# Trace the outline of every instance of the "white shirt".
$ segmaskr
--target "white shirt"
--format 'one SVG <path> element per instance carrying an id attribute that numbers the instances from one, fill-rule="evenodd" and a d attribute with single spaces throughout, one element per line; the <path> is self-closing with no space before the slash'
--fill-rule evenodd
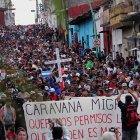
<path id="1" fill-rule="evenodd" d="M 113 69 L 109 67 L 107 68 L 108 74 L 109 75 L 112 70 L 113 72 Z"/>

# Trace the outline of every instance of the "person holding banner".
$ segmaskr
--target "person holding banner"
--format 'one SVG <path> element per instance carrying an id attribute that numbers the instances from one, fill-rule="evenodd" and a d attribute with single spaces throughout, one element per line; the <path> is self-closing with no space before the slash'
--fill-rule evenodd
<path id="1" fill-rule="evenodd" d="M 47 136 L 47 140 L 70 140 L 70 135 L 68 130 L 67 129 L 62 123 L 59 119 L 49 119 L 50 127 L 51 128 L 50 131 L 51 134 L 47 134 L 48 138 Z M 52 136 L 53 139 L 51 139 Z"/>
<path id="2" fill-rule="evenodd" d="M 137 140 L 138 130 L 137 132 L 138 122 L 138 113 L 137 115 L 138 100 L 137 93 L 133 91 L 130 89 L 128 89 L 128 93 L 132 94 L 130 95 L 126 95 L 125 99 L 125 103 L 122 102 L 120 98 L 121 98 L 121 96 L 124 92 L 124 90 L 122 90 L 116 99 L 118 102 L 118 106 L 121 110 L 121 114 L 122 126 L 122 140 Z M 135 101 L 133 103 L 133 97 Z"/>

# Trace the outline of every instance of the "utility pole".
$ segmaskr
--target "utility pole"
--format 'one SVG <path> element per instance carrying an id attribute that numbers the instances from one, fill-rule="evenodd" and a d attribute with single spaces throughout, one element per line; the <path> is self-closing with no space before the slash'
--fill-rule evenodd
<path id="1" fill-rule="evenodd" d="M 38 23 L 38 0 L 36 0 L 36 23 Z"/>
<path id="2" fill-rule="evenodd" d="M 65 39 L 67 42 L 68 45 L 69 43 L 68 30 L 68 14 L 67 7 L 66 0 L 63 0 L 64 9 L 65 17 L 65 22 L 66 26 L 65 24 L 66 28 L 65 35 L 66 35 L 66 39 Z"/>
<path id="3" fill-rule="evenodd" d="M 92 13 L 93 26 L 93 37 L 96 41 L 98 39 L 97 32 L 96 23 L 95 18 L 95 14 L 92 7 L 91 2 L 92 1 L 88 0 L 88 3 L 90 7 L 91 15 Z M 94 46 L 96 47 L 96 56 L 98 59 L 98 46 Z"/>

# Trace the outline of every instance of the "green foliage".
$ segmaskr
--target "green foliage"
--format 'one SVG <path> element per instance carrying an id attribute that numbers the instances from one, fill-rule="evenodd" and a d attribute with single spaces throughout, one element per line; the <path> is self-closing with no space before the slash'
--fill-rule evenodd
<path id="1" fill-rule="evenodd" d="M 0 92 L 6 92 L 7 89 L 6 84 L 6 80 L 8 79 L 12 81 L 13 81 L 13 82 L 16 87 L 16 88 L 20 89 L 24 89 L 28 92 L 29 92 L 37 88 L 37 84 L 31 80 L 28 79 L 28 77 L 26 77 L 26 75 L 21 72 L 18 71 L 20 70 L 17 70 L 5 63 L 1 61 L 0 62 L 0 69 L 4 69 L 6 70 L 6 74 L 7 76 L 5 81 L 4 79 L 1 83 L 0 81 Z M 12 71 L 12 76 L 11 74 Z"/>
<path id="2" fill-rule="evenodd" d="M 66 19 L 66 10 L 65 3 L 63 3 L 67 1 L 65 0 L 52 0 L 53 6 L 54 4 L 55 10 L 52 12 L 55 13 L 56 17 L 57 15 L 58 28 L 66 28 L 66 23 L 65 25 Z"/>

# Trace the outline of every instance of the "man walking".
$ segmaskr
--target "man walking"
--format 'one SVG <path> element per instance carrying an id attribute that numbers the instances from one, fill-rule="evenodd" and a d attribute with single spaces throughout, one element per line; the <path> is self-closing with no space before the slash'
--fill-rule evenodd
<path id="1" fill-rule="evenodd" d="M 137 135 L 138 131 L 137 133 L 138 119 L 137 114 L 138 100 L 137 93 L 133 91 L 130 89 L 128 89 L 128 93 L 132 94 L 130 95 L 126 95 L 125 99 L 125 103 L 122 102 L 120 98 L 121 98 L 121 96 L 124 92 L 124 90 L 122 90 L 116 99 L 118 102 L 118 106 L 121 110 L 121 114 L 122 126 L 122 140 L 137 140 Z M 133 101 L 132 97 L 133 97 L 135 101 Z"/>

